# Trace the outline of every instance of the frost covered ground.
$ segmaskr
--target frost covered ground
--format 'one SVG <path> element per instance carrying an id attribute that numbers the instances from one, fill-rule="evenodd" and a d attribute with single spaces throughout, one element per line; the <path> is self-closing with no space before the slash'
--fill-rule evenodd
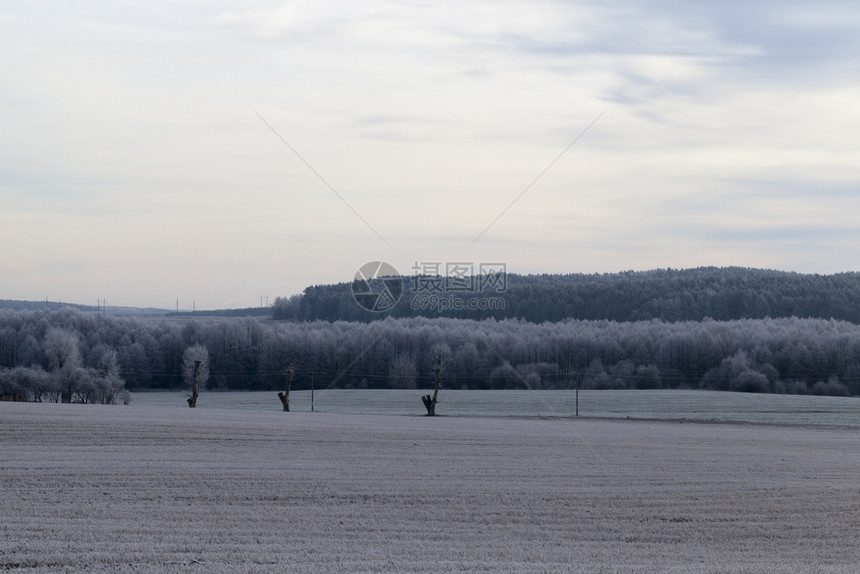
<path id="1" fill-rule="evenodd" d="M 742 393 L 736 391 L 674 390 L 582 390 L 579 394 L 579 411 L 581 415 L 591 417 L 722 421 L 853 426 L 860 428 L 860 397 L 844 397 Z M 575 416 L 576 392 L 571 390 L 461 390 L 444 388 L 436 413 L 457 416 L 535 416 L 568 417 Z M 366 414 L 420 414 L 425 412 L 419 396 L 429 391 L 386 389 L 324 389 L 316 391 L 315 412 Z M 282 406 L 274 391 L 202 392 L 197 407 L 282 411 Z M 144 406 L 186 406 L 186 395 L 181 392 L 132 392 L 132 404 Z M 311 411 L 311 391 L 294 391 L 290 394 L 292 411 Z"/>
<path id="2" fill-rule="evenodd" d="M 0 403 L 0 571 L 53 572 L 518 572 L 856 572 L 860 559 L 860 433 L 857 429 L 618 420 L 437 417 L 205 409 Z"/>

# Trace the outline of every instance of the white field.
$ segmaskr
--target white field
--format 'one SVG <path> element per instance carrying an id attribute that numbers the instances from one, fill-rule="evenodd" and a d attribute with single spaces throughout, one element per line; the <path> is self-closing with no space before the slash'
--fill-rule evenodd
<path id="1" fill-rule="evenodd" d="M 579 419 L 428 417 L 156 407 L 0 403 L 0 571 L 53 572 L 482 572 L 505 573 L 572 572 L 857 572 L 860 560 L 860 432 L 849 428 Z"/>
<path id="2" fill-rule="evenodd" d="M 589 417 L 756 422 L 860 427 L 860 397 L 762 394 L 696 390 L 581 390 L 579 404 L 579 415 Z M 436 413 L 447 416 L 518 416 L 571 417 L 575 415 L 576 393 L 570 390 L 468 390 L 442 389 Z M 351 389 L 322 389 L 315 392 L 315 411 L 332 413 L 416 415 L 426 412 L 419 396 L 433 390 Z M 276 391 L 202 392 L 196 407 L 283 411 Z M 132 392 L 132 404 L 142 406 L 186 406 L 186 394 L 179 392 Z M 290 393 L 292 411 L 311 411 L 311 393 L 307 391 L 294 391 Z"/>

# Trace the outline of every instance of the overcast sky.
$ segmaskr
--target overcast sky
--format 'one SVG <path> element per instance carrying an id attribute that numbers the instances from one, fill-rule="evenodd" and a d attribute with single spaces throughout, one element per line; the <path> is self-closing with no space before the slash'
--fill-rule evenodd
<path id="1" fill-rule="evenodd" d="M 734 265 L 825 273 L 860 269 L 860 7 L 854 2 L 351 1 L 150 1 L 6 2 L 0 11 L 0 298 L 165 307 L 245 307 L 316 284 L 348 280 L 368 260 L 386 260 L 407 275 L 415 262 L 505 262 L 509 271 L 524 273 L 594 272 Z"/>

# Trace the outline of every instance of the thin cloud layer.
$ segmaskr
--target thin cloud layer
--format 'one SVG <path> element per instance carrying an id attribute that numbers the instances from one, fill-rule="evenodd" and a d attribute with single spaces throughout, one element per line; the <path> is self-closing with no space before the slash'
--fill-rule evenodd
<path id="1" fill-rule="evenodd" d="M 0 19 L 4 79 L 0 91 L 0 298 L 91 300 L 102 298 L 133 305 L 171 306 L 177 297 L 200 308 L 253 305 L 261 294 L 286 295 L 309 284 L 347 280 L 366 260 L 385 259 L 407 273 L 415 261 L 504 261 L 513 272 L 582 272 L 707 265 L 744 265 L 823 273 L 856 269 L 860 153 L 855 142 L 860 125 L 858 8 L 849 3 L 757 2 L 649 2 L 630 5 L 598 2 L 376 2 L 160 3 L 132 6 L 103 2 L 22 4 L 6 8 Z M 603 110 L 607 113 L 468 250 L 467 245 Z M 389 250 L 253 113 L 257 111 L 393 247 Z"/>

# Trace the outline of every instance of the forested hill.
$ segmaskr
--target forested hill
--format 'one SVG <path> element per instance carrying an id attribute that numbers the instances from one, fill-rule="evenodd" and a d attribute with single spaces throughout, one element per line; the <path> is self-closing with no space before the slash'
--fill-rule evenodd
<path id="1" fill-rule="evenodd" d="M 134 316 L 138 317 L 149 316 L 163 316 L 170 313 L 166 309 L 132 307 L 128 306 L 108 306 L 104 307 L 54 301 L 33 301 L 0 299 L 0 309 L 15 311 L 58 311 L 66 309 L 88 313 L 103 313 L 114 316 Z"/>
<path id="2" fill-rule="evenodd" d="M 388 317 L 447 317 L 477 319 L 490 318 L 500 319 L 517 318 L 533 322 L 556 321 L 567 319 L 633 321 L 657 319 L 665 321 L 698 321 L 708 317 L 717 320 L 790 317 L 836 319 L 860 323 L 860 274 L 854 272 L 823 275 L 732 267 L 724 268 L 707 267 L 685 270 L 660 270 L 606 274 L 527 275 L 507 274 L 503 293 L 492 290 L 443 290 L 432 294 L 421 290 L 415 277 L 403 277 L 403 295 L 395 307 L 383 314 L 363 310 L 353 298 L 350 283 L 310 286 L 301 295 L 276 299 L 272 312 L 275 319 L 367 321 Z M 439 309 L 439 300 L 451 307 L 454 299 L 460 299 L 460 309 Z M 490 298 L 496 299 L 495 309 L 481 302 Z"/>

